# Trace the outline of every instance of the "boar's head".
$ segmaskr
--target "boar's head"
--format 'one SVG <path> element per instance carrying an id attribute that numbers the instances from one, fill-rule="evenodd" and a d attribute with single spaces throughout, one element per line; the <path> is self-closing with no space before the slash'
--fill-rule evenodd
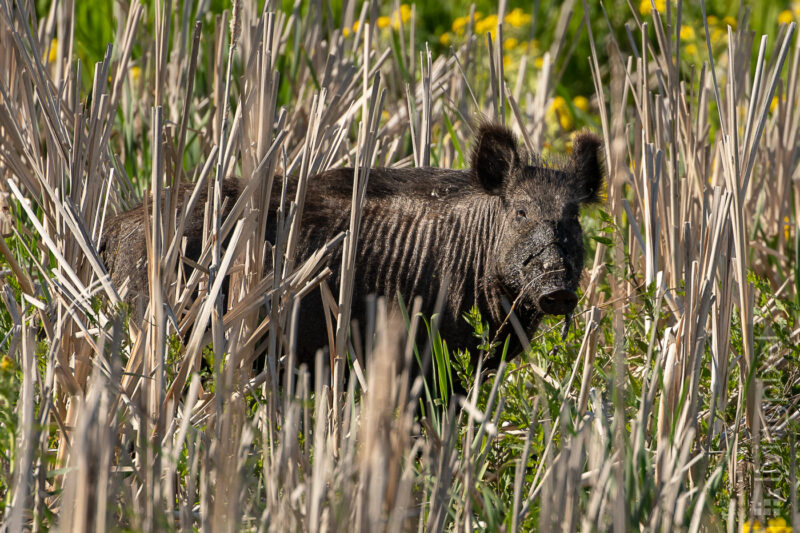
<path id="1" fill-rule="evenodd" d="M 528 326 L 535 328 L 543 314 L 564 315 L 571 313 L 577 302 L 576 292 L 583 267 L 584 253 L 582 230 L 579 217 L 580 206 L 597 201 L 603 180 L 602 164 L 599 158 L 600 139 L 591 133 L 580 134 L 574 140 L 572 154 L 564 165 L 545 165 L 536 156 L 531 160 L 506 128 L 485 125 L 480 131 L 473 153 L 473 176 L 479 186 L 500 199 L 500 216 L 494 249 L 495 266 L 493 274 L 510 300 L 516 300 L 518 313 L 529 320 Z"/>

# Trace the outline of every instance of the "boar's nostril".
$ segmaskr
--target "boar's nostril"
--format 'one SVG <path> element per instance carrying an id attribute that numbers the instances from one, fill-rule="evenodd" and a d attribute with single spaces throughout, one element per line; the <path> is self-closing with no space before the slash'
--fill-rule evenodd
<path id="1" fill-rule="evenodd" d="M 527 267 L 535 257 L 535 254 L 530 254 L 523 262 L 523 266 Z"/>
<path id="2" fill-rule="evenodd" d="M 578 299 L 576 294 L 573 291 L 565 289 L 558 289 L 542 294 L 538 300 L 538 305 L 542 312 L 552 315 L 565 315 L 569 313 L 575 308 Z"/>

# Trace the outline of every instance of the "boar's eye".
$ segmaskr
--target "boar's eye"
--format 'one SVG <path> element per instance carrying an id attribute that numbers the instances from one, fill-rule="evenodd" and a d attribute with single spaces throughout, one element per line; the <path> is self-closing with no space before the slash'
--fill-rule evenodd
<path id="1" fill-rule="evenodd" d="M 518 208 L 516 212 L 517 221 L 527 220 L 527 214 L 525 210 L 521 208 Z"/>

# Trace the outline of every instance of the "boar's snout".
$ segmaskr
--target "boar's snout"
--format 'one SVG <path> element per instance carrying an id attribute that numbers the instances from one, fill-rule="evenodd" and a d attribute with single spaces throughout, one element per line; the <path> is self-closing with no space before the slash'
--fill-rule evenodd
<path id="1" fill-rule="evenodd" d="M 533 299 L 540 311 L 547 315 L 566 315 L 572 312 L 576 305 L 578 300 L 576 292 L 577 284 L 577 278 L 574 265 L 571 264 L 569 253 L 554 241 L 543 247 L 537 258 L 528 265 L 536 281 L 533 288 Z"/>
<path id="2" fill-rule="evenodd" d="M 567 288 L 557 288 L 544 293 L 540 296 L 537 303 L 540 310 L 546 314 L 553 315 L 566 315 L 572 312 L 577 303 L 578 298 L 575 292 Z"/>

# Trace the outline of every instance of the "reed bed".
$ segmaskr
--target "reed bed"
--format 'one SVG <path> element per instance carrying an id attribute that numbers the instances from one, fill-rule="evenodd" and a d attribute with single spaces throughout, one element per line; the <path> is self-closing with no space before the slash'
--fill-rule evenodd
<path id="1" fill-rule="evenodd" d="M 472 20 L 449 54 L 436 55 L 415 41 L 415 7 L 395 20 L 388 39 L 378 31 L 379 5 L 347 3 L 336 21 L 327 3 L 295 4 L 290 12 L 244 0 L 222 14 L 210 13 L 206 2 L 115 3 L 115 37 L 101 62 L 87 67 L 75 59 L 74 1 L 57 2 L 40 18 L 32 1 L 0 0 L 0 191 L 2 195 L 2 348 L 0 490 L 0 519 L 7 530 L 368 531 L 445 530 L 734 530 L 778 516 L 799 532 L 796 450 L 800 413 L 798 221 L 800 189 L 800 44 L 794 23 L 776 28 L 771 40 L 751 33 L 744 9 L 720 53 L 713 52 L 707 24 L 705 63 L 691 66 L 680 59 L 681 1 L 643 19 L 633 7 L 626 28 L 612 28 L 603 4 L 562 4 L 554 39 L 537 69 L 527 57 L 510 73 L 505 71 L 501 2 L 497 29 L 481 36 Z M 453 364 L 454 377 L 472 384 L 468 397 L 442 401 L 441 384 L 411 377 L 415 332 L 429 324 L 416 314 L 420 302 L 406 302 L 408 323 L 391 322 L 385 300 L 374 300 L 371 324 L 349 329 L 355 253 L 364 188 L 374 165 L 463 167 L 473 126 L 482 118 L 508 123 L 531 151 L 559 151 L 569 142 L 547 130 L 547 112 L 562 74 L 575 61 L 589 61 L 596 93 L 592 101 L 604 143 L 608 182 L 606 204 L 584 214 L 591 250 L 579 310 L 563 342 L 557 319 L 542 326 L 530 351 L 489 375 Z M 146 201 L 149 304 L 140 322 L 124 302 L 128 287 L 112 284 L 97 250 L 109 217 Z M 306 262 L 295 261 L 304 194 L 322 169 L 356 167 L 351 228 Z M 332 313 L 330 374 L 319 354 L 315 368 L 295 367 L 297 302 L 310 291 L 323 291 Z M 190 183 L 192 203 L 205 191 L 204 250 L 189 276 L 181 245 L 188 213 L 176 201 L 179 183 Z M 282 196 L 275 247 L 263 239 L 273 183 L 286 175 L 299 176 L 296 198 Z M 340 294 L 332 294 L 325 256 L 338 245 L 344 248 Z M 221 183 L 236 175 L 247 185 L 234 206 L 222 206 Z M 457 359 L 435 335 L 417 351 L 438 361 Z M 591 57 L 574 57 L 575 21 L 591 42 Z"/>

